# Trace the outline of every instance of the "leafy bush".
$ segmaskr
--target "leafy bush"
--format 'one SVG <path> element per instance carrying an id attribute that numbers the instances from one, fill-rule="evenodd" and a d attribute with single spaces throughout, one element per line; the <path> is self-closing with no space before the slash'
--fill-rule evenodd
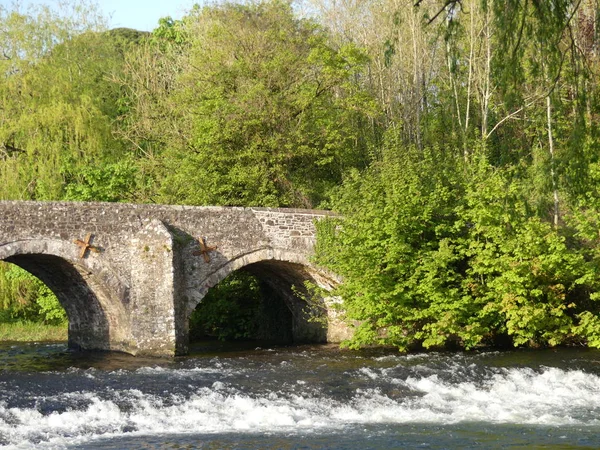
<path id="1" fill-rule="evenodd" d="M 64 324 L 67 320 L 66 314 L 55 295 L 42 281 L 15 265 L 0 262 L 0 322 L 8 322 L 27 321 L 42 322 L 49 325 L 57 325 Z"/>
<path id="2" fill-rule="evenodd" d="M 382 160 L 361 176 L 349 177 L 340 193 L 336 203 L 344 219 L 332 219 L 318 223 L 317 261 L 342 276 L 344 280 L 337 293 L 344 299 L 347 318 L 357 324 L 355 336 L 347 344 L 353 347 L 376 344 L 393 345 L 404 351 L 414 345 L 427 348 L 458 345 L 465 348 L 508 341 L 517 346 L 551 346 L 574 342 L 598 346 L 600 333 L 599 306 L 595 301 L 600 280 L 596 256 L 569 227 L 556 228 L 536 215 L 528 200 L 528 188 L 515 168 L 494 169 L 483 156 L 468 162 L 452 158 L 439 149 L 404 149 L 391 140 Z"/>

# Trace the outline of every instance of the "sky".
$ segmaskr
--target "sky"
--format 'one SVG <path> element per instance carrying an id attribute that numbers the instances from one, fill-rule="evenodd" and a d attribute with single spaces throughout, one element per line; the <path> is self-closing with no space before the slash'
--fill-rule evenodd
<path id="1" fill-rule="evenodd" d="M 161 17 L 170 16 L 175 19 L 181 18 L 185 13 L 195 2 L 191 0 L 98 0 L 98 3 L 101 7 L 106 15 L 111 17 L 111 28 L 120 27 L 125 27 L 132 28 L 144 31 L 150 31 L 156 27 Z"/>
<path id="2" fill-rule="evenodd" d="M 110 28 L 123 27 L 133 28 L 144 31 L 150 31 L 157 26 L 159 18 L 169 16 L 175 19 L 181 18 L 190 7 L 195 3 L 204 3 L 201 1 L 195 0 L 95 0 L 102 10 L 105 16 L 110 18 Z M 26 6 L 30 4 L 41 4 L 52 5 L 57 4 L 58 0 L 17 0 L 22 6 Z M 0 0 L 0 5 L 10 9 L 16 0 Z"/>

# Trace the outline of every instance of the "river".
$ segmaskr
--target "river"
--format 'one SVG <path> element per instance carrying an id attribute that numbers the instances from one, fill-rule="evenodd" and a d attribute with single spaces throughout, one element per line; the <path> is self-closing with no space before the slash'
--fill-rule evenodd
<path id="1" fill-rule="evenodd" d="M 553 449 L 600 448 L 600 351 L 582 349 L 457 353 L 429 353 L 402 355 L 388 351 L 342 351 L 333 346 L 268 347 L 255 344 L 235 345 L 209 343 L 196 345 L 191 356 L 172 359 L 146 359 L 111 353 L 81 353 L 68 351 L 65 344 L 16 344 L 0 343 L 0 448 L 139 449 L 249 449 L 266 448 L 289 449 L 451 449 L 536 448 Z"/>

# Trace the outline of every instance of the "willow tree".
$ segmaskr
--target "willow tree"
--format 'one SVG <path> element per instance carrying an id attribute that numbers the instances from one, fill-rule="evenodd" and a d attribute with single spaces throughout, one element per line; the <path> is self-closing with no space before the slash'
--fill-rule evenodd
<path id="1" fill-rule="evenodd" d="M 120 31 L 106 31 L 103 19 L 93 7 L 84 2 L 73 2 L 71 10 L 57 12 L 45 6 L 33 7 L 26 11 L 0 9 L 0 25 L 3 29 L 0 45 L 4 56 L 0 89 L 0 147 L 0 172 L 3 182 L 0 188 L 0 199 L 60 199 L 64 197 L 88 200 L 110 200 L 122 198 L 128 194 L 115 193 L 111 196 L 101 195 L 82 195 L 90 169 L 120 162 L 128 149 L 115 134 L 115 122 L 121 113 L 119 86 L 110 80 L 120 70 L 127 47 L 137 37 Z"/>
<path id="2" fill-rule="evenodd" d="M 3 149 L 0 169 L 3 181 L 0 198 L 38 198 L 47 199 L 60 197 L 62 188 L 59 175 L 65 147 L 82 134 L 82 126 L 89 118 L 88 108 L 93 99 L 81 99 L 82 108 L 74 108 L 70 100 L 63 95 L 65 87 L 71 92 L 68 75 L 59 64 L 48 64 L 53 56 L 52 52 L 56 45 L 67 41 L 79 32 L 100 29 L 101 23 L 82 16 L 66 17 L 44 6 L 25 11 L 0 9 L 0 21 L 3 31 L 0 44 L 3 56 L 0 92 L 1 112 L 0 143 Z M 71 62 L 70 69 L 79 62 Z"/>

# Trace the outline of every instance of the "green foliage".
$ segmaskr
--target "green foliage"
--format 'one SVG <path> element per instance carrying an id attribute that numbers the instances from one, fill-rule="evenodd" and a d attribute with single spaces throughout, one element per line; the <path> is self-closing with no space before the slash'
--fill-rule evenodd
<path id="1" fill-rule="evenodd" d="M 556 230 L 548 223 L 533 215 L 527 204 L 527 186 L 521 185 L 513 170 L 491 173 L 487 169 L 473 187 L 461 215 L 466 222 L 473 225 L 469 228 L 467 253 L 469 267 L 467 271 L 469 288 L 474 297 L 482 302 L 482 308 L 491 315 L 486 318 L 486 325 L 493 324 L 500 331 L 510 335 L 515 345 L 556 345 L 578 340 L 585 340 L 586 336 L 572 332 L 576 313 L 586 307 L 591 307 L 589 294 L 598 288 L 598 275 L 588 253 L 581 249 L 581 244 L 567 235 L 568 229 Z"/>
<path id="2" fill-rule="evenodd" d="M 64 199 L 72 201 L 97 201 L 116 202 L 130 199 L 135 196 L 137 168 L 130 160 L 122 160 L 115 163 L 107 163 L 100 166 L 93 166 L 81 168 L 78 174 L 69 174 L 72 181 L 66 182 Z M 66 171 L 70 171 L 68 167 Z"/>
<path id="3" fill-rule="evenodd" d="M 355 177 L 346 182 L 337 203 L 344 218 L 340 223 L 320 223 L 317 251 L 319 263 L 326 265 L 345 279 L 340 291 L 348 318 L 363 322 L 352 342 L 353 345 L 390 344 L 406 349 L 416 339 L 412 333 L 421 332 L 428 319 L 439 314 L 438 307 L 445 311 L 444 300 L 456 295 L 456 283 L 449 268 L 458 263 L 452 252 L 452 246 L 445 240 L 451 233 L 454 220 L 453 202 L 458 195 L 460 175 L 459 162 L 449 158 L 439 148 L 421 152 L 413 148 L 399 150 L 395 148 L 396 138 L 390 135 L 382 163 L 375 164 L 363 177 Z"/>
<path id="4" fill-rule="evenodd" d="M 60 304 L 57 298 L 51 290 L 39 280 L 36 280 L 36 285 L 37 291 L 35 299 L 38 310 L 37 314 L 42 319 L 44 323 L 51 325 L 58 325 L 66 323 L 67 319 L 66 313 Z"/>
<path id="5" fill-rule="evenodd" d="M 70 174 L 85 171 L 92 166 L 118 163 L 126 150 L 124 142 L 120 139 L 117 126 L 122 104 L 120 85 L 113 81 L 123 69 L 124 54 L 141 41 L 143 34 L 132 30 L 113 30 L 105 33 L 100 19 L 85 9 L 85 3 L 79 3 L 75 11 L 83 16 L 64 17 L 42 7 L 37 15 L 0 11 L 0 23 L 7 35 L 14 38 L 0 43 L 5 55 L 10 55 L 9 65 L 0 69 L 3 75 L 0 85 L 0 150 L 0 172 L 3 182 L 0 186 L 0 199 L 29 199 L 54 200 L 63 198 L 65 194 L 64 168 L 68 166 Z"/>
<path id="6" fill-rule="evenodd" d="M 55 296 L 46 285 L 37 278 L 15 265 L 0 262 L 0 322 L 38 321 L 50 325 L 60 325 L 66 323 L 67 319 L 66 313 Z"/>
<path id="7" fill-rule="evenodd" d="M 204 336 L 212 336 L 223 340 L 256 338 L 259 329 L 262 300 L 259 283 L 255 277 L 243 271 L 239 271 L 232 274 L 216 286 L 211 289 L 196 308 L 190 318 L 190 340 L 196 340 Z"/>
<path id="8" fill-rule="evenodd" d="M 360 132 L 360 125 L 376 112 L 375 104 L 354 80 L 363 69 L 368 58 L 358 48 L 350 44 L 335 48 L 328 43 L 328 33 L 311 21 L 297 19 L 289 3 L 277 0 L 245 5 L 228 3 L 196 9 L 180 22 L 164 20 L 154 34 L 157 54 L 176 70 L 152 96 L 138 102 L 133 120 L 141 127 L 145 123 L 152 125 L 138 132 L 135 138 L 141 147 L 160 142 L 162 146 L 153 166 L 160 201 L 169 203 L 281 206 L 314 206 L 325 200 L 346 169 L 366 166 L 369 143 L 366 135 Z M 181 51 L 181 42 L 185 37 L 185 51 Z M 143 54 L 141 64 L 148 61 Z"/>
<path id="9" fill-rule="evenodd" d="M 577 342 L 597 343 L 598 330 L 596 318 L 600 310 L 593 300 L 600 281 L 594 255 L 585 249 L 568 230 L 557 230 L 534 215 L 527 201 L 527 186 L 521 184 L 518 172 L 510 168 L 499 170 L 491 167 L 483 156 L 470 164 L 444 159 L 442 152 L 428 149 L 421 153 L 414 150 L 396 148 L 394 155 L 373 166 L 366 176 L 347 182 L 337 203 L 345 218 L 319 223 L 318 261 L 343 277 L 345 281 L 336 293 L 343 297 L 347 318 L 361 323 L 349 345 L 355 347 L 374 344 L 396 345 L 402 351 L 417 345 L 427 348 L 458 345 L 466 348 L 503 341 L 508 336 L 514 345 L 549 346 Z"/>

